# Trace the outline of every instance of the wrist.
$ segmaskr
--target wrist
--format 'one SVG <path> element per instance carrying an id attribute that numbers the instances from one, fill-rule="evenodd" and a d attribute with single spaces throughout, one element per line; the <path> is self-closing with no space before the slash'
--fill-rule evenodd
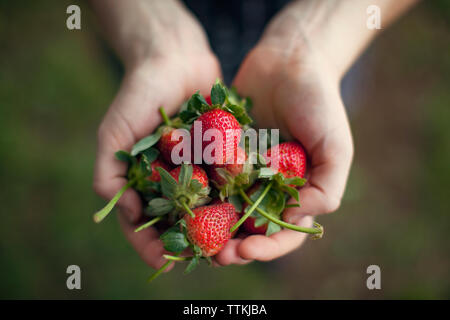
<path id="1" fill-rule="evenodd" d="M 201 55 L 211 50 L 205 33 L 201 26 L 195 18 L 184 6 L 179 0 L 156 1 L 152 0 L 137 0 L 133 1 L 121 1 L 116 4 L 102 7 L 97 2 L 93 2 L 94 9 L 102 21 L 110 41 L 128 71 L 142 65 L 146 65 L 150 61 L 168 59 L 173 56 L 190 55 L 197 54 Z"/>
<path id="2" fill-rule="evenodd" d="M 353 6 L 347 2 L 339 1 L 333 6 L 323 4 L 317 5 L 317 1 L 303 0 L 293 2 L 288 5 L 272 20 L 261 39 L 260 44 L 278 50 L 291 59 L 319 59 L 322 63 L 327 64 L 330 70 L 337 78 L 341 79 L 351 65 L 369 41 L 377 32 L 367 29 L 365 23 L 366 16 L 364 9 L 361 15 L 355 15 L 351 13 L 361 7 L 351 9 L 346 6 Z"/>

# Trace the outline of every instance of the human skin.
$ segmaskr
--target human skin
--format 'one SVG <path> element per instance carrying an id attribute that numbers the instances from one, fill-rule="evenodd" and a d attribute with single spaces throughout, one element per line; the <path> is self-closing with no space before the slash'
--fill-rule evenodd
<path id="1" fill-rule="evenodd" d="M 282 136 L 301 142 L 309 157 L 308 184 L 300 190 L 301 207 L 286 209 L 282 220 L 295 224 L 310 227 L 313 221 L 312 216 L 334 212 L 339 208 L 345 189 L 354 151 L 351 132 L 339 88 L 341 79 L 351 65 L 378 32 L 366 27 L 366 8 L 370 5 L 377 5 L 382 12 L 382 27 L 387 26 L 416 1 L 407 0 L 399 1 L 349 1 L 333 0 L 329 1 L 304 0 L 292 2 L 271 21 L 257 45 L 245 58 L 233 83 L 241 95 L 252 97 L 254 108 L 252 113 L 258 126 L 265 128 L 279 128 Z M 241 239 L 234 239 L 215 259 L 222 265 L 254 260 L 266 261 L 275 259 L 288 253 L 298 247 L 304 242 L 307 235 L 290 230 L 283 230 L 268 237 L 261 235 L 254 235 Z"/>
<path id="2" fill-rule="evenodd" d="M 339 207 L 344 192 L 353 154 L 352 136 L 339 90 L 340 79 L 378 31 L 366 28 L 366 8 L 373 3 L 381 8 L 383 28 L 403 13 L 416 1 L 412 0 L 389 1 L 385 0 L 333 1 L 302 0 L 293 2 L 276 15 L 267 28 L 262 38 L 245 59 L 234 81 L 239 93 L 252 98 L 254 105 L 253 116 L 260 127 L 279 128 L 285 138 L 298 140 L 305 147 L 311 163 L 308 173 L 308 184 L 299 191 L 302 207 L 287 209 L 283 217 L 287 222 L 310 227 L 315 215 L 333 212 Z M 221 77 L 219 64 L 208 43 L 202 28 L 185 7 L 175 0 L 162 1 L 144 0 L 105 2 L 91 0 L 91 4 L 105 30 L 106 34 L 125 66 L 125 76 L 118 92 L 98 130 L 98 144 L 94 178 L 94 189 L 101 196 L 109 200 L 125 183 L 126 165 L 114 159 L 114 152 L 120 149 L 129 150 L 136 141 L 152 132 L 162 120 L 156 110 L 162 105 L 172 114 L 196 90 L 207 93 L 216 78 Z M 244 239 L 231 239 L 215 259 L 218 265 L 244 264 L 254 260 L 266 261 L 280 257 L 300 246 L 306 238 L 305 234 L 289 230 L 284 230 L 268 237 L 255 234 Z M 142 207 L 136 191 L 127 190 L 119 202 L 119 220 L 127 238 L 145 262 L 153 268 L 159 268 L 165 263 L 163 247 L 156 229 L 150 228 L 134 234 L 134 230 L 142 221 Z"/>

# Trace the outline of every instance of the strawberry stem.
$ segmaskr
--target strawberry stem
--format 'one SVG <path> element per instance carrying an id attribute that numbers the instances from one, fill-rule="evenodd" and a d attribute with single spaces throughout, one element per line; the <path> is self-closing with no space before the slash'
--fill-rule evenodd
<path id="1" fill-rule="evenodd" d="M 148 278 L 147 282 L 149 283 L 156 279 L 173 261 L 169 260 L 166 263 L 152 275 Z M 178 256 L 180 254 L 178 253 L 174 256 Z"/>
<path id="2" fill-rule="evenodd" d="M 270 221 L 279 225 L 287 229 L 290 229 L 295 231 L 302 232 L 315 235 L 314 238 L 321 238 L 323 234 L 323 228 L 319 223 L 315 222 L 314 223 L 315 228 L 308 228 L 295 225 L 291 224 L 288 223 L 278 219 L 261 209 L 261 208 L 257 207 L 256 210 L 259 213 L 263 216 Z M 242 197 L 249 205 L 255 204 L 252 201 L 245 193 L 241 188 L 239 192 Z"/>
<path id="3" fill-rule="evenodd" d="M 180 200 L 180 202 L 186 212 L 193 218 L 195 218 L 195 214 L 193 212 L 189 207 L 184 200 Z"/>
<path id="4" fill-rule="evenodd" d="M 116 193 L 112 199 L 108 202 L 106 206 L 94 214 L 93 218 L 94 222 L 98 223 L 100 222 L 111 212 L 115 205 L 126 190 L 130 187 L 134 185 L 135 181 L 135 179 L 131 180 Z"/>
<path id="5" fill-rule="evenodd" d="M 159 110 L 160 113 L 164 122 L 167 126 L 171 126 L 171 121 L 164 109 L 163 107 L 160 107 Z"/>
<path id="6" fill-rule="evenodd" d="M 264 198 L 272 186 L 273 185 L 273 181 L 267 185 L 262 193 L 259 197 L 251 206 L 248 210 L 240 219 L 230 230 L 230 232 L 234 232 L 251 214 L 257 208 L 260 203 Z M 241 188 L 240 191 L 242 191 L 243 192 Z"/>
<path id="7" fill-rule="evenodd" d="M 137 228 L 136 228 L 134 232 L 138 232 L 142 230 L 151 226 L 161 220 L 162 218 L 160 215 L 159 217 L 155 217 L 155 218 L 151 220 Z"/>
<path id="8" fill-rule="evenodd" d="M 192 259 L 194 257 L 181 257 L 169 255 L 163 255 L 164 258 L 168 260 L 177 261 L 187 261 Z"/>

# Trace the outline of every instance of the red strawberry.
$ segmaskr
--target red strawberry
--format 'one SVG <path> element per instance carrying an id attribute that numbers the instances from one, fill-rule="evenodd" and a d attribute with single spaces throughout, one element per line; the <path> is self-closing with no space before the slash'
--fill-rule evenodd
<path id="1" fill-rule="evenodd" d="M 210 105 L 212 105 L 211 96 L 209 95 L 205 97 L 205 101 Z"/>
<path id="2" fill-rule="evenodd" d="M 265 234 L 267 230 L 267 224 L 263 224 L 262 226 L 257 227 L 256 228 L 254 224 L 256 219 L 254 217 L 250 216 L 244 221 L 243 226 L 246 231 L 251 234 Z"/>
<path id="3" fill-rule="evenodd" d="M 261 226 L 257 227 L 256 228 L 254 224 L 256 220 L 254 216 L 251 215 L 244 221 L 243 226 L 246 231 L 251 234 L 265 234 L 267 230 L 267 223 Z M 249 197 L 260 188 L 260 184 L 256 182 L 256 184 L 252 186 L 250 190 L 246 193 Z M 248 205 L 247 203 L 243 203 L 242 209 L 241 216 L 245 213 L 245 210 Z"/>
<path id="4" fill-rule="evenodd" d="M 195 219 L 186 214 L 184 218 L 186 222 L 187 236 L 191 243 L 199 247 L 202 251 L 202 255 L 206 257 L 215 255 L 220 251 L 232 236 L 229 229 L 237 222 L 239 218 L 234 206 L 229 203 L 220 204 L 200 207 L 193 210 L 195 217 Z"/>
<path id="5" fill-rule="evenodd" d="M 222 168 L 226 170 L 234 177 L 238 175 L 243 172 L 244 163 L 247 158 L 247 154 L 246 154 L 245 150 L 240 147 L 237 147 L 234 157 L 225 164 L 218 164 L 208 167 L 208 175 L 210 179 L 216 181 L 220 185 L 224 185 L 227 181 L 223 178 L 217 173 L 216 168 Z"/>
<path id="6" fill-rule="evenodd" d="M 201 167 L 196 165 L 192 165 L 193 167 L 192 178 L 190 179 L 195 179 L 201 183 L 204 187 L 208 187 L 208 177 L 206 173 Z M 169 172 L 178 182 L 178 178 L 181 170 L 181 166 L 179 166 Z"/>
<path id="7" fill-rule="evenodd" d="M 175 146 L 184 140 L 180 134 L 176 140 L 177 131 L 176 130 L 181 127 L 181 123 L 179 118 L 170 119 L 166 113 L 163 107 L 158 109 L 165 125 L 161 129 L 161 136 L 157 144 L 157 148 L 158 148 L 162 157 L 167 163 L 171 165 L 176 165 L 172 160 L 172 152 Z M 178 156 L 183 157 L 183 151 L 181 150 Z"/>
<path id="8" fill-rule="evenodd" d="M 155 182 L 159 182 L 161 179 L 160 175 L 158 171 L 156 168 L 160 167 L 166 170 L 166 171 L 170 171 L 171 169 L 171 167 L 165 162 L 159 158 L 157 159 L 151 163 L 151 166 L 152 174 L 147 178 L 151 181 Z"/>
<path id="9" fill-rule="evenodd" d="M 172 127 L 166 126 L 162 129 L 161 139 L 158 141 L 157 148 L 158 148 L 163 159 L 169 164 L 174 165 L 171 154 L 173 149 L 176 145 L 182 141 L 182 137 L 181 137 L 177 140 L 172 141 L 172 136 L 174 133 L 176 129 Z M 182 156 L 182 150 L 179 155 Z"/>
<path id="10" fill-rule="evenodd" d="M 283 174 L 286 178 L 299 177 L 304 177 L 306 170 L 306 154 L 303 148 L 299 143 L 295 142 L 286 142 L 275 146 L 268 150 L 265 157 L 268 165 L 275 169 L 278 172 Z M 276 154 L 275 150 L 279 152 Z"/>
<path id="11" fill-rule="evenodd" d="M 222 134 L 222 141 L 223 155 L 215 155 L 215 149 L 211 155 L 218 158 L 212 164 L 224 164 L 226 159 L 232 159 L 236 149 L 237 149 L 241 136 L 241 131 L 240 124 L 232 114 L 220 109 L 213 109 L 202 114 L 196 121 L 201 123 L 201 132 L 196 133 L 202 138 L 202 156 L 205 148 L 215 140 L 215 136 L 211 141 L 203 141 L 203 133 L 210 129 L 216 129 Z M 191 129 L 192 146 L 195 146 L 195 135 L 197 126 L 195 122 Z M 227 137 L 227 132 L 228 134 L 228 140 Z"/>

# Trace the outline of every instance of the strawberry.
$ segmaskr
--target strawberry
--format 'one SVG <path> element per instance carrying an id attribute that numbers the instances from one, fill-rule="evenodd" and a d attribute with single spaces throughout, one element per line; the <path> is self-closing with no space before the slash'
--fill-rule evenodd
<path id="1" fill-rule="evenodd" d="M 275 146 L 268 150 L 265 157 L 267 162 L 267 165 L 275 168 L 276 172 L 281 173 L 287 178 L 299 177 L 302 178 L 304 177 L 306 170 L 306 154 L 303 148 L 299 143 L 295 142 L 286 142 Z M 278 154 L 274 152 L 278 150 Z"/>
<path id="2" fill-rule="evenodd" d="M 262 234 L 262 235 L 266 234 L 267 228 L 268 227 L 267 223 L 257 227 L 255 225 L 256 218 L 252 216 L 250 216 L 243 222 L 243 226 L 246 231 L 251 234 Z"/>
<path id="3" fill-rule="evenodd" d="M 218 130 L 222 136 L 222 155 L 216 155 L 214 149 L 210 156 L 214 157 L 211 164 L 221 164 L 225 163 L 226 159 L 232 159 L 236 149 L 237 149 L 241 136 L 241 128 L 239 123 L 231 113 L 218 108 L 206 112 L 199 116 L 196 121 L 201 122 L 201 128 L 195 122 L 191 129 L 192 146 L 195 146 L 195 138 L 196 134 L 202 138 L 202 156 L 205 148 L 216 139 L 216 137 L 212 138 L 212 141 L 203 141 L 203 133 L 210 129 Z M 200 133 L 196 131 L 200 129 Z"/>
<path id="4" fill-rule="evenodd" d="M 209 95 L 205 97 L 205 101 L 206 101 L 208 105 L 212 105 L 211 96 Z"/>
<path id="5" fill-rule="evenodd" d="M 172 151 L 175 146 L 180 142 L 182 141 L 182 136 L 181 138 L 180 136 L 178 140 L 172 140 L 172 135 L 174 134 L 176 129 L 172 127 L 167 126 L 163 126 L 161 132 L 161 137 L 158 142 L 157 147 L 159 150 L 163 159 L 170 165 L 174 165 L 173 161 L 172 160 Z M 179 155 L 182 156 L 182 150 Z"/>
<path id="6" fill-rule="evenodd" d="M 171 167 L 165 162 L 159 158 L 156 159 L 156 160 L 151 163 L 151 175 L 146 178 L 149 180 L 155 182 L 159 182 L 161 179 L 160 175 L 157 169 L 158 168 L 162 168 L 168 171 L 172 170 L 171 169 Z"/>
<path id="7" fill-rule="evenodd" d="M 265 234 L 267 230 L 267 223 L 257 227 L 255 226 L 256 216 L 257 215 L 250 215 L 243 223 L 244 230 L 251 234 Z M 253 185 L 247 193 L 248 197 L 252 197 L 250 196 L 257 191 L 260 187 L 260 183 L 255 183 L 257 184 Z M 248 205 L 247 203 L 243 203 L 242 208 L 241 216 L 245 214 L 245 210 Z"/>
<path id="8" fill-rule="evenodd" d="M 238 215 L 233 205 L 229 203 L 228 203 L 199 207 L 193 210 L 195 217 L 194 219 L 189 215 L 185 214 L 184 218 L 186 223 L 187 235 L 190 242 L 201 249 L 202 256 L 207 257 L 213 256 L 219 252 L 233 235 L 230 231 L 230 229 L 238 220 Z"/>
<path id="9" fill-rule="evenodd" d="M 224 164 L 218 164 L 207 167 L 208 175 L 211 180 L 215 181 L 219 185 L 223 185 L 227 183 L 227 182 L 224 178 L 220 176 L 216 170 L 217 168 L 221 168 L 226 170 L 232 177 L 236 177 L 238 175 L 243 172 L 244 167 L 244 163 L 247 158 L 247 154 L 246 154 L 245 150 L 240 147 L 237 147 L 234 157 L 228 161 Z"/>
<path id="10" fill-rule="evenodd" d="M 195 179 L 203 185 L 203 187 L 208 187 L 208 177 L 206 173 L 201 167 L 196 165 L 192 165 L 193 168 L 191 180 Z M 178 166 L 170 172 L 171 176 L 175 178 L 175 180 L 179 181 L 178 179 L 182 166 Z"/>

